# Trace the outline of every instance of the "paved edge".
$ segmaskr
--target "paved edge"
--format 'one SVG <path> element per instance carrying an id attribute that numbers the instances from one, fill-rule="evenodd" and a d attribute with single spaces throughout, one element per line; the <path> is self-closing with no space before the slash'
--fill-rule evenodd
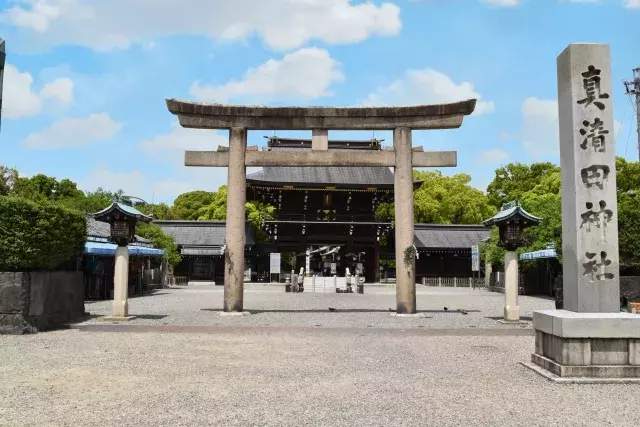
<path id="1" fill-rule="evenodd" d="M 458 329 L 412 328 L 326 328 L 321 326 L 313 327 L 265 327 L 216 325 L 208 326 L 153 325 L 117 324 L 110 325 L 102 324 L 71 324 L 66 326 L 70 329 L 88 332 L 119 332 L 142 333 L 185 333 L 216 334 L 233 333 L 245 331 L 258 331 L 262 333 L 301 332 L 317 331 L 325 333 L 360 334 L 376 335 L 385 334 L 424 336 L 534 336 L 534 329 L 482 329 L 478 328 Z"/>
<path id="2" fill-rule="evenodd" d="M 531 362 L 518 362 L 523 366 L 535 372 L 549 381 L 560 384 L 640 384 L 640 378 L 599 378 L 577 377 L 560 377 Z"/>

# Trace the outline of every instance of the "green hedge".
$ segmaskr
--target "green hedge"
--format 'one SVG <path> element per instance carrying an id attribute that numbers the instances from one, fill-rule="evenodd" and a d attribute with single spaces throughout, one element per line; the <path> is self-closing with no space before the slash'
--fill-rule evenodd
<path id="1" fill-rule="evenodd" d="M 83 214 L 79 212 L 60 207 L 50 203 L 36 203 L 20 198 L 0 196 L 0 271 L 17 271 L 50 270 L 55 268 L 66 262 L 73 261 L 83 252 L 86 239 L 86 222 Z"/>

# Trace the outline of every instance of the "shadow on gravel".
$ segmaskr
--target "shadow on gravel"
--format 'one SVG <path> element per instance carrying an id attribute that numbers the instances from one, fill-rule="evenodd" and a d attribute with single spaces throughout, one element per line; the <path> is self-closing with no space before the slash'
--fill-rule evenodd
<path id="1" fill-rule="evenodd" d="M 332 312 L 351 313 L 392 313 L 396 310 L 364 309 L 336 308 L 331 310 L 327 309 L 312 309 L 304 310 L 306 309 L 294 310 L 283 309 L 261 310 L 245 309 L 253 314 L 270 313 L 328 313 Z M 418 310 L 417 313 L 437 313 L 458 314 L 462 314 L 456 309 L 450 309 L 448 310 Z M 201 309 L 201 311 L 207 311 L 218 312 L 222 309 L 210 309 Z M 480 310 L 463 310 L 468 313 L 480 312 Z"/>
<path id="2" fill-rule="evenodd" d="M 169 316 L 167 315 L 141 315 L 135 314 L 135 316 L 137 319 L 156 320 L 160 320 L 165 318 Z"/>
<path id="3" fill-rule="evenodd" d="M 496 320 L 494 321 L 502 320 L 505 318 L 502 316 L 497 316 L 495 317 L 486 317 L 487 319 Z M 532 317 L 521 316 L 520 319 L 522 321 L 531 321 L 533 320 Z"/>

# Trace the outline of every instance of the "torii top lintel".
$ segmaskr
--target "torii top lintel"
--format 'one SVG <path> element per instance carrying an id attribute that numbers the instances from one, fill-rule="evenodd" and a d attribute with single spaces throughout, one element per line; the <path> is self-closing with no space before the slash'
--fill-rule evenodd
<path id="1" fill-rule="evenodd" d="M 472 99 L 455 103 L 410 106 L 358 107 L 288 107 L 248 106 L 202 103 L 170 99 L 166 99 L 168 111 L 178 116 L 181 126 L 187 128 L 212 129 L 224 129 L 237 128 L 267 130 L 311 130 L 315 129 L 338 130 L 390 130 L 398 128 L 423 129 L 449 129 L 461 127 L 464 116 L 472 114 L 478 100 Z"/>

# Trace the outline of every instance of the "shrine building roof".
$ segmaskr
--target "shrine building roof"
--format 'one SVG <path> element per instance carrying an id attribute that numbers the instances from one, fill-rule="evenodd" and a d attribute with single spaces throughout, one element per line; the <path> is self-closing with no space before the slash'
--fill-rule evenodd
<path id="1" fill-rule="evenodd" d="M 176 244 L 184 248 L 200 248 L 204 247 L 215 248 L 219 248 L 225 245 L 226 233 L 226 221 L 200 221 L 178 220 L 158 220 L 153 223 L 158 225 L 165 233 L 173 237 Z M 254 230 L 250 223 L 247 222 L 245 227 L 246 245 L 254 245 Z"/>
<path id="2" fill-rule="evenodd" d="M 432 249 L 443 248 L 452 249 L 471 248 L 471 246 L 480 244 L 482 241 L 490 236 L 490 230 L 485 227 L 481 224 L 462 225 L 442 224 L 414 224 L 414 243 L 417 249 Z"/>
<path id="3" fill-rule="evenodd" d="M 247 184 L 258 186 L 297 186 L 302 187 L 325 186 L 331 186 L 357 188 L 364 188 L 393 189 L 394 181 L 394 175 L 390 167 L 385 167 L 298 167 L 265 167 L 260 171 L 247 175 Z M 329 151 L 363 151 L 380 150 L 382 140 L 371 139 L 369 140 L 329 140 Z M 311 139 L 268 137 L 268 151 L 311 151 Z M 415 182 L 415 187 L 419 186 L 422 182 Z"/>

